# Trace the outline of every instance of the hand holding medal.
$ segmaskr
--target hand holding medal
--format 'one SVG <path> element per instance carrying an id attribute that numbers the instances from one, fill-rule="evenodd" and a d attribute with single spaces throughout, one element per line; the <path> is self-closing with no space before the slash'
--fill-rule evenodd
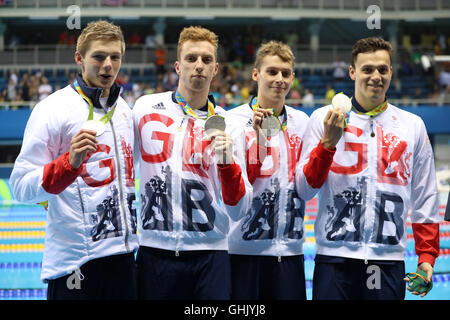
<path id="1" fill-rule="evenodd" d="M 213 115 L 209 117 L 208 117 L 204 125 L 205 132 L 209 135 L 207 136 L 211 136 L 213 135 L 213 131 L 218 130 L 224 132 L 225 132 L 226 126 L 225 120 L 223 116 L 217 115 Z"/>
<path id="2" fill-rule="evenodd" d="M 104 133 L 106 124 L 110 121 L 114 113 L 116 106 L 115 106 L 100 119 L 95 121 L 93 118 L 94 108 L 93 103 L 89 97 L 85 95 L 77 81 L 75 81 L 74 86 L 79 95 L 89 104 L 89 112 L 88 119 L 82 126 L 80 131 L 72 138 L 70 146 L 69 157 L 69 162 L 73 168 L 78 169 L 83 162 L 84 162 L 89 151 L 94 152 L 97 150 L 97 144 L 98 142 L 96 138 Z"/>
<path id="3" fill-rule="evenodd" d="M 259 108 L 259 107 L 254 109 L 254 113 L 252 123 L 253 128 L 257 134 L 258 144 L 261 145 L 265 145 L 266 141 L 266 138 L 270 135 L 267 135 L 273 132 L 268 133 L 267 126 L 270 123 L 267 123 L 264 125 L 266 129 L 263 128 L 263 124 L 266 120 L 269 117 L 273 117 L 273 112 L 271 109 L 267 109 Z"/>
<path id="4" fill-rule="evenodd" d="M 339 93 L 335 95 L 332 100 L 332 104 L 334 108 L 339 107 L 341 111 L 345 114 L 349 112 L 350 112 L 351 108 L 352 108 L 352 104 L 351 100 L 348 96 L 343 93 Z"/>
<path id="5" fill-rule="evenodd" d="M 334 149 L 339 141 L 343 134 L 344 128 L 346 128 L 346 113 L 343 111 L 350 111 L 351 107 L 351 100 L 344 94 L 340 93 L 335 96 L 332 101 L 333 104 L 333 108 L 329 110 L 325 116 L 323 123 L 324 127 L 323 135 L 321 139 L 322 146 L 327 149 Z"/>
<path id="6" fill-rule="evenodd" d="M 232 138 L 228 134 L 221 130 L 214 129 L 210 129 L 208 132 L 209 137 L 213 139 L 212 143 L 212 147 L 214 151 L 215 156 L 217 159 L 217 163 L 222 165 L 227 164 L 232 164 L 233 162 L 232 153 L 233 155 L 233 142 Z"/>
<path id="7" fill-rule="evenodd" d="M 215 154 L 218 159 L 218 164 L 232 164 L 232 139 L 225 133 L 226 125 L 224 117 L 219 115 L 213 115 L 209 116 L 205 122 L 204 127 L 205 131 L 209 137 L 213 139 L 212 143 Z"/>
<path id="8" fill-rule="evenodd" d="M 115 106 L 108 112 L 99 120 L 93 120 L 93 114 L 94 108 L 93 103 L 89 97 L 85 95 L 77 81 L 75 81 L 74 86 L 76 90 L 84 100 L 88 103 L 89 107 L 89 111 L 88 120 L 83 124 L 81 129 L 83 129 L 95 132 L 95 136 L 99 136 L 103 134 L 105 130 L 105 126 L 111 119 L 113 115 L 115 110 Z"/>
<path id="9" fill-rule="evenodd" d="M 257 132 L 258 140 L 258 144 L 264 145 L 267 137 L 273 137 L 278 135 L 281 130 L 286 130 L 287 126 L 287 114 L 285 111 L 282 124 L 278 118 L 278 116 L 274 111 L 274 109 L 265 109 L 260 107 L 258 101 L 257 97 L 253 97 L 250 103 L 251 107 L 254 112 L 253 123 L 253 129 Z"/>
<path id="10" fill-rule="evenodd" d="M 265 137 L 273 137 L 278 135 L 281 130 L 281 124 L 279 120 L 276 116 L 272 115 L 264 118 L 261 124 L 261 128 L 264 133 Z"/>
<path id="11" fill-rule="evenodd" d="M 95 132 L 95 136 L 97 136 L 97 137 L 103 134 L 105 130 L 105 124 L 102 122 L 98 120 L 88 120 L 83 124 L 81 129 L 85 129 L 86 130 Z"/>
<path id="12" fill-rule="evenodd" d="M 70 147 L 69 156 L 68 160 L 70 164 L 74 169 L 78 169 L 85 160 L 89 151 L 94 152 L 97 150 L 97 144 L 98 142 L 95 136 L 96 132 L 92 130 L 82 129 L 71 139 Z"/>

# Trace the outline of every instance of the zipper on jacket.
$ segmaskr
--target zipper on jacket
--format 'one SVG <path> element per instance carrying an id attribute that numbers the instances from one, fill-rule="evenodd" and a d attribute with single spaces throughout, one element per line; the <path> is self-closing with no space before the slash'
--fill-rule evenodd
<path id="1" fill-rule="evenodd" d="M 375 137 L 375 135 L 373 127 L 373 116 L 370 116 L 370 124 L 371 132 L 370 136 L 373 137 Z"/>
<path id="2" fill-rule="evenodd" d="M 175 256 L 178 257 L 179 255 L 180 239 L 180 237 L 179 232 L 176 232 L 176 241 L 175 252 Z"/>
<path id="3" fill-rule="evenodd" d="M 281 255 L 279 252 L 278 257 L 278 261 L 280 264 L 281 260 Z"/>
<path id="4" fill-rule="evenodd" d="M 186 133 L 186 129 L 189 125 L 190 117 L 186 115 L 183 110 L 183 117 L 180 124 L 178 128 L 178 134 L 181 135 L 181 142 L 179 142 L 173 146 L 173 153 L 183 157 L 183 144 Z M 175 212 L 175 209 L 173 209 L 173 215 L 174 231 L 176 236 L 175 255 L 177 257 L 179 257 L 180 245 L 180 233 L 182 233 L 182 224 L 183 214 L 181 211 L 181 221 L 182 222 L 178 223 L 178 212 Z M 174 174 L 170 183 L 173 181 L 172 190 L 182 190 L 181 179 L 183 178 L 174 178 Z M 173 198 L 174 203 L 181 203 L 180 192 L 178 191 L 173 192 Z M 176 167 L 178 172 L 183 173 L 183 161 L 180 161 Z"/>
<path id="5" fill-rule="evenodd" d="M 115 150 L 115 155 L 117 163 L 117 169 L 119 184 L 118 182 L 120 204 L 123 214 L 122 218 L 125 226 L 125 247 L 127 252 L 131 251 L 130 250 L 128 242 L 129 232 L 126 211 L 123 199 L 122 179 L 121 174 L 121 164 L 118 149 L 115 132 L 113 125 L 112 119 L 111 118 L 110 123 L 113 135 L 113 138 Z"/>
<path id="6" fill-rule="evenodd" d="M 80 201 L 81 209 L 84 217 L 85 211 L 85 210 L 82 197 L 81 192 L 81 190 L 79 184 L 77 180 L 75 180 L 77 185 L 77 188 L 79 199 L 80 197 Z"/>
<path id="7" fill-rule="evenodd" d="M 84 275 L 82 274 L 80 269 L 78 268 L 74 270 L 74 272 L 77 276 L 80 281 L 83 281 L 84 279 Z"/>
<path id="8" fill-rule="evenodd" d="M 83 199 L 81 193 L 81 189 L 77 178 L 75 181 L 76 182 L 77 190 L 80 201 L 81 210 L 83 215 L 83 219 L 85 219 L 85 213 L 86 215 L 85 208 L 83 203 Z M 89 247 L 85 240 L 85 245 L 88 255 L 90 254 L 89 251 Z"/>

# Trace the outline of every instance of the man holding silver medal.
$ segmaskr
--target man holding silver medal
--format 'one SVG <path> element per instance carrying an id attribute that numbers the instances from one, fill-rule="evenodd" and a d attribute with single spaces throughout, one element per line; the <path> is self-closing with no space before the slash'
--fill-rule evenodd
<path id="1" fill-rule="evenodd" d="M 139 155 L 140 167 L 140 215 L 139 226 L 140 246 L 137 256 L 139 275 L 139 299 L 213 299 L 230 299 L 231 286 L 227 236 L 229 229 L 229 218 L 236 218 L 248 207 L 250 186 L 242 169 L 244 165 L 244 139 L 240 140 L 242 129 L 232 127 L 223 109 L 215 105 L 213 97 L 209 95 L 210 83 L 218 71 L 217 52 L 218 43 L 216 34 L 202 27 L 186 27 L 179 35 L 177 60 L 174 65 L 179 78 L 177 90 L 144 96 L 138 99 L 133 109 L 134 123 Z"/>
<path id="2" fill-rule="evenodd" d="M 433 151 L 422 119 L 389 103 L 386 96 L 392 77 L 392 45 L 378 36 L 358 40 L 353 47 L 351 55 L 352 62 L 349 68 L 349 76 L 354 82 L 354 95 L 351 99 L 341 93 L 334 97 L 331 105 L 317 109 L 311 116 L 296 175 L 298 193 L 307 200 L 318 194 L 319 208 L 315 223 L 316 253 L 313 283 L 313 300 L 348 299 L 403 300 L 405 296 L 405 280 L 409 282 L 408 290 L 417 295 L 425 296 L 432 287 L 433 266 L 439 253 L 439 220 L 437 191 Z M 342 107 L 342 114 L 337 119 L 340 124 L 342 137 L 337 133 L 332 143 L 335 148 L 334 157 L 322 157 L 318 151 L 322 132 L 326 131 L 330 112 Z M 409 273 L 405 276 L 404 251 L 407 245 L 407 220 L 411 220 L 418 262 L 417 273 Z"/>
<path id="3" fill-rule="evenodd" d="M 134 254 L 137 248 L 133 155 L 134 141 L 131 109 L 120 96 L 121 88 L 115 82 L 125 49 L 121 28 L 104 20 L 88 23 L 78 38 L 74 60 L 82 69 L 73 84 L 55 92 L 35 106 L 26 126 L 22 148 L 14 166 L 11 178 L 12 189 L 17 200 L 29 203 L 40 203 L 48 201 L 47 226 L 41 279 L 48 284 L 48 300 L 103 299 L 136 299 L 136 272 Z"/>
<path id="4" fill-rule="evenodd" d="M 244 217 L 233 225 L 229 240 L 231 259 L 233 288 L 232 299 L 263 299 L 306 300 L 303 252 L 303 244 L 305 237 L 303 227 L 303 221 L 305 210 L 305 203 L 296 192 L 294 175 L 309 117 L 303 112 L 286 105 L 284 101 L 294 79 L 294 68 L 295 58 L 289 46 L 278 41 L 271 41 L 258 48 L 252 77 L 258 84 L 257 96 L 252 98 L 250 102 L 228 111 L 229 116 L 246 129 L 246 159 L 248 179 L 253 186 L 253 195 L 252 204 Z"/>

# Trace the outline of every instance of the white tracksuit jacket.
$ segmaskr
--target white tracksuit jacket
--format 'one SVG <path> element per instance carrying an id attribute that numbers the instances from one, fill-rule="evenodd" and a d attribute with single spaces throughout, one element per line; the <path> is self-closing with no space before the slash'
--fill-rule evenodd
<path id="1" fill-rule="evenodd" d="M 242 127 L 246 128 L 247 171 L 249 180 L 253 187 L 253 196 L 251 207 L 239 221 L 233 222 L 232 231 L 229 238 L 229 253 L 234 254 L 276 256 L 287 256 L 303 254 L 303 245 L 305 237 L 303 223 L 305 211 L 305 201 L 299 198 L 296 191 L 294 175 L 297 162 L 300 154 L 302 141 L 308 122 L 308 116 L 303 112 L 288 106 L 284 106 L 284 112 L 287 112 L 287 130 L 281 132 L 276 136 L 267 141 L 264 149 L 261 154 L 257 146 L 255 131 L 252 127 L 253 110 L 249 104 L 245 104 L 228 111 L 229 117 L 233 118 Z M 283 113 L 279 118 L 282 122 Z"/>
<path id="2" fill-rule="evenodd" d="M 336 147 L 335 154 L 330 156 L 319 143 L 323 133 L 323 119 L 331 106 L 322 107 L 313 112 L 304 140 L 301 158 L 297 168 L 296 179 L 299 195 L 309 201 L 318 192 L 319 210 L 315 225 L 315 234 L 318 254 L 368 260 L 402 260 L 407 240 L 407 226 L 408 210 L 411 209 L 411 219 L 419 262 L 429 262 L 433 265 L 439 251 L 439 228 L 438 201 L 433 152 L 423 121 L 415 115 L 389 104 L 385 111 L 375 116 L 361 115 L 351 110 L 348 125 Z"/>
<path id="3" fill-rule="evenodd" d="M 224 109 L 216 106 L 215 113 L 225 116 L 227 126 L 226 131 L 234 138 L 233 155 L 233 163 L 222 167 L 217 164 L 210 140 L 203 129 L 207 111 L 195 110 L 200 119 L 188 116 L 174 98 L 174 92 L 168 92 L 143 96 L 136 101 L 133 112 L 137 151 L 135 158 L 140 161 L 140 217 L 138 221 L 139 239 L 140 245 L 173 251 L 208 250 L 228 250 L 227 236 L 229 231 L 230 218 L 237 219 L 248 207 L 251 194 L 251 187 L 244 172 L 240 168 L 244 161 L 244 135 L 241 128 L 235 126 L 230 122 Z"/>
<path id="4" fill-rule="evenodd" d="M 117 101 L 117 107 L 111 120 L 106 126 L 104 134 L 98 137 L 98 147 L 96 152 L 91 154 L 77 171 L 68 163 L 68 156 L 72 137 L 79 132 L 83 123 L 88 119 L 89 106 L 72 86 L 68 86 L 55 92 L 35 106 L 26 126 L 22 148 L 13 168 L 10 180 L 15 199 L 21 202 L 33 204 L 48 201 L 48 208 L 42 271 L 41 277 L 43 281 L 58 278 L 71 273 L 89 260 L 102 257 L 135 251 L 137 247 L 133 155 L 134 138 L 131 109 L 119 95 L 120 87 L 115 87 L 110 97 L 112 104 Z M 82 90 L 92 99 L 100 98 L 101 89 L 87 88 L 81 83 Z M 94 119 L 100 119 L 105 113 L 98 103 L 94 111 Z M 81 77 L 76 78 L 81 82 Z"/>

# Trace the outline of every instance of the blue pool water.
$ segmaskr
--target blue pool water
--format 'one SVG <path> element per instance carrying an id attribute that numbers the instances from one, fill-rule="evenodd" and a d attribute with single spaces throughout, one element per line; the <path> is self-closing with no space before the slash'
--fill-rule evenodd
<path id="1" fill-rule="evenodd" d="M 30 206 L 14 204 L 10 205 L 2 204 L 0 208 L 0 300 L 41 300 L 46 299 L 47 287 L 40 279 L 45 227 L 46 211 L 40 206 Z M 440 241 L 441 255 L 436 262 L 434 272 L 434 288 L 423 300 L 448 300 L 450 296 L 450 223 L 444 221 L 440 227 L 441 237 Z M 317 205 L 308 203 L 307 211 L 308 215 L 305 219 L 307 241 L 304 246 L 305 260 L 305 274 L 307 281 L 307 290 L 308 300 L 312 295 L 312 282 L 314 263 L 315 247 L 312 228 Z M 414 240 L 409 237 L 405 256 L 406 272 L 416 271 L 417 259 L 414 250 Z M 407 292 L 406 300 L 417 300 L 422 299 Z M 413 234 L 410 226 L 407 234 Z M 444 210 L 441 205 L 441 216 Z"/>

